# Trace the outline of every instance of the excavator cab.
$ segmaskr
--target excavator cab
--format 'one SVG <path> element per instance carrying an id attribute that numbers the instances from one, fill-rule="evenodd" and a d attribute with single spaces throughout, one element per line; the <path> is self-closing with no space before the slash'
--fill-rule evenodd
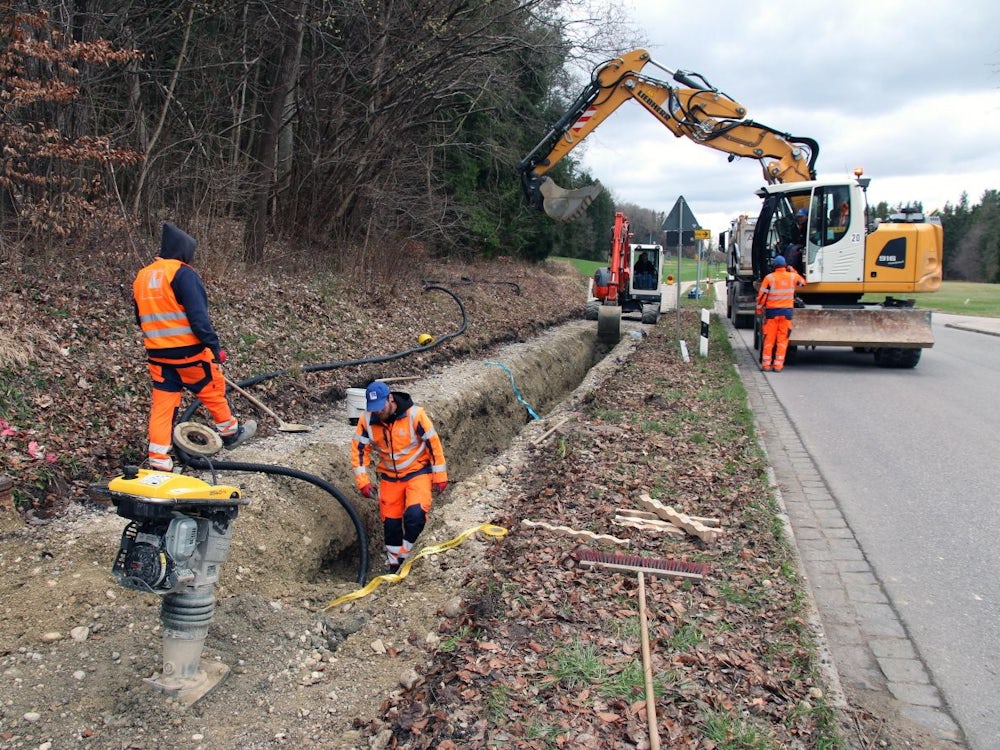
<path id="1" fill-rule="evenodd" d="M 661 264 L 662 248 L 658 245 L 646 245 L 632 244 L 631 249 L 631 293 L 638 293 L 654 291 L 658 293 L 662 271 Z"/>
<path id="2" fill-rule="evenodd" d="M 807 299 L 811 292 L 821 292 L 828 304 L 856 304 L 865 292 L 865 264 L 864 197 L 860 188 L 845 181 L 822 180 L 761 188 L 758 194 L 765 199 L 755 232 L 754 276 L 759 280 L 770 271 L 771 262 L 776 255 L 783 255 L 809 284 L 802 296 Z M 823 284 L 835 284 L 835 289 L 828 286 L 824 288 Z M 836 299 L 830 296 L 835 291 Z"/>
<path id="3" fill-rule="evenodd" d="M 796 295 L 797 303 L 789 344 L 790 358 L 798 347 L 849 346 L 859 352 L 873 352 L 878 366 L 912 368 L 919 362 L 920 350 L 934 345 L 930 311 L 915 308 L 915 300 L 894 296 L 901 293 L 934 291 L 940 283 L 941 228 L 923 221 L 889 221 L 870 233 L 866 231 L 866 180 L 858 178 L 830 178 L 795 184 L 763 186 L 757 194 L 764 199 L 753 240 L 753 277 L 759 282 L 771 269 L 773 257 L 786 249 L 788 219 L 805 207 L 808 212 L 803 274 L 807 283 Z M 879 295 L 890 295 L 879 301 L 868 301 Z"/>

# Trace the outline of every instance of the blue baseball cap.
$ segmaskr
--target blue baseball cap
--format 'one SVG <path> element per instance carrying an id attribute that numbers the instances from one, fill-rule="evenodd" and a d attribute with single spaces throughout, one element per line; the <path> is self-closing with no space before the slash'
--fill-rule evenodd
<path id="1" fill-rule="evenodd" d="M 785 267 L 787 264 L 786 260 L 783 256 L 779 255 L 775 256 L 772 262 L 775 267 Z"/>
<path id="2" fill-rule="evenodd" d="M 804 217 L 808 216 L 808 210 L 805 208 L 801 208 L 796 212 L 796 216 L 799 217 L 799 216 Z"/>
<path id="3" fill-rule="evenodd" d="M 374 381 L 366 387 L 366 410 L 369 412 L 375 412 L 380 411 L 385 408 L 390 391 L 389 387 L 383 381 Z"/>

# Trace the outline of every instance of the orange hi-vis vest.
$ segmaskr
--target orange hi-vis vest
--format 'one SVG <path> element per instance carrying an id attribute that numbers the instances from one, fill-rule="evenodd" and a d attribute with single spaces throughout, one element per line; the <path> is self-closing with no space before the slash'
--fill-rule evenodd
<path id="1" fill-rule="evenodd" d="M 193 331 L 184 309 L 177 300 L 171 285 L 175 275 L 184 264 L 180 260 L 159 258 L 139 271 L 133 284 L 133 291 L 146 350 L 158 350 L 202 344 Z"/>
<path id="2" fill-rule="evenodd" d="M 757 301 L 757 306 L 769 310 L 792 310 L 794 306 L 795 288 L 804 284 L 804 280 L 797 272 L 785 270 L 780 272 L 776 271 L 769 274 L 764 278 L 759 291 Z"/>
<path id="3" fill-rule="evenodd" d="M 417 475 L 431 473 L 434 482 L 448 482 L 447 468 L 440 438 L 422 407 L 413 405 L 402 415 L 388 424 L 368 424 L 366 414 L 361 416 L 354 438 L 355 448 L 352 452 L 353 471 L 360 490 L 367 482 L 367 468 L 370 450 L 374 450 L 378 457 L 376 471 L 381 479 L 389 481 L 406 481 Z"/>

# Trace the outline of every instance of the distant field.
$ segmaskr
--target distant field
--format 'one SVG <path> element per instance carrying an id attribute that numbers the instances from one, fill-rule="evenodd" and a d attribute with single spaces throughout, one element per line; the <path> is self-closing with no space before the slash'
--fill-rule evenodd
<path id="1" fill-rule="evenodd" d="M 918 307 L 925 308 L 947 313 L 989 317 L 1000 317 L 1000 284 L 987 284 L 970 282 L 946 281 L 938 292 L 926 295 L 915 295 Z M 571 258 L 552 258 L 569 262 L 586 277 L 592 276 L 595 270 L 606 265 L 604 262 L 582 260 Z M 680 279 L 683 282 L 695 280 L 698 271 L 695 260 L 683 259 L 681 264 Z M 720 265 L 707 266 L 703 263 L 700 270 L 700 278 L 703 282 L 709 274 L 717 280 L 725 279 L 725 268 Z M 667 274 L 677 276 L 676 257 L 666 261 L 664 281 Z"/>
<path id="2" fill-rule="evenodd" d="M 917 306 L 927 308 L 947 313 L 989 317 L 1000 317 L 1000 285 L 956 281 L 943 283 L 941 288 L 936 294 L 917 296 Z"/>
<path id="3" fill-rule="evenodd" d="M 681 263 L 680 276 L 681 281 L 694 281 L 698 277 L 702 282 L 709 276 L 713 276 L 717 281 L 725 278 L 725 266 L 721 264 L 708 264 L 703 262 L 700 267 L 700 277 L 697 261 L 690 259 L 683 259 Z M 565 261 L 570 263 L 586 277 L 590 277 L 598 267 L 606 267 L 606 261 L 592 261 L 563 257 L 555 257 L 551 259 Z M 668 275 L 678 277 L 677 259 L 675 257 L 665 259 L 663 280 L 666 281 Z"/>

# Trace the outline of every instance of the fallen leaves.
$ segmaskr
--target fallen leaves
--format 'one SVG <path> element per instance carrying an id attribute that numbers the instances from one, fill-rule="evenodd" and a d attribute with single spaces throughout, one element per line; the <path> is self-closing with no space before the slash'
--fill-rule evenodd
<path id="1" fill-rule="evenodd" d="M 717 518 L 728 531 L 711 548 L 693 537 L 663 537 L 627 528 L 631 548 L 653 556 L 711 563 L 712 576 L 699 585 L 657 579 L 646 586 L 661 738 L 671 747 L 710 748 L 716 745 L 705 736 L 704 725 L 717 713 L 747 716 L 779 747 L 800 743 L 817 731 L 814 715 L 796 708 L 808 695 L 809 650 L 786 625 L 799 615 L 792 583 L 774 574 L 788 553 L 770 531 L 768 515 L 748 509 L 766 505 L 765 467 L 752 439 L 733 439 L 732 411 L 723 400 L 704 399 L 704 392 L 720 388 L 733 371 L 723 357 L 685 369 L 672 354 L 670 337 L 658 329 L 644 341 L 627 365 L 594 393 L 573 424 L 562 429 L 562 442 L 534 445 L 521 487 L 501 524 L 516 530 L 492 550 L 491 569 L 469 582 L 470 590 L 497 592 L 489 607 L 448 625 L 480 634 L 477 639 L 458 640 L 452 653 L 438 655 L 427 677 L 434 684 L 463 686 L 458 692 L 437 691 L 434 709 L 446 718 L 461 708 L 473 710 L 489 722 L 484 737 L 502 726 L 511 747 L 534 748 L 540 732 L 547 747 L 629 747 L 648 742 L 639 643 L 635 576 L 607 571 L 586 572 L 572 564 L 573 538 L 538 534 L 520 526 L 519 520 L 543 513 L 553 524 L 606 533 L 616 509 L 627 505 L 646 492 L 686 514 Z M 402 720 L 392 724 L 399 747 L 430 748 L 457 738 L 453 721 L 432 719 L 415 732 Z M 596 656 L 588 671 L 573 679 L 561 678 L 568 646 L 588 646 Z M 657 383 L 655 398 L 634 383 Z M 412 697 L 402 694 L 395 705 L 403 709 Z"/>

